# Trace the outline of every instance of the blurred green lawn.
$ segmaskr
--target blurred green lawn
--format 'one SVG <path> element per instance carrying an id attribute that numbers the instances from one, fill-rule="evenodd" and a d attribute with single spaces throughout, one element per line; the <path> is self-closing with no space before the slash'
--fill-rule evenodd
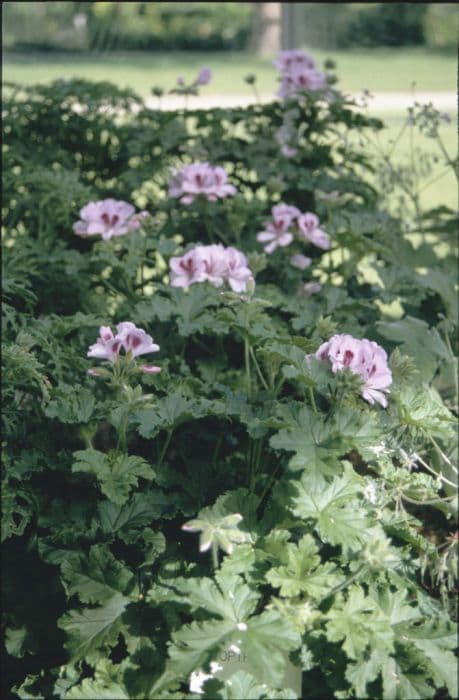
<path id="1" fill-rule="evenodd" d="M 199 68 L 205 65 L 212 69 L 214 77 L 211 83 L 202 89 L 202 93 L 207 95 L 222 94 L 250 95 L 251 89 L 243 80 L 248 73 L 256 74 L 259 93 L 275 92 L 277 72 L 272 65 L 272 59 L 263 59 L 244 52 L 190 52 L 148 53 L 134 52 L 99 54 L 18 53 L 4 52 L 3 57 L 3 78 L 23 84 L 31 84 L 50 81 L 57 78 L 83 77 L 95 80 L 110 80 L 122 87 L 130 87 L 143 96 L 148 96 L 153 85 L 168 89 L 174 86 L 178 75 L 183 75 L 185 80 L 194 78 Z M 410 92 L 414 80 L 418 91 L 456 91 L 457 64 L 455 55 L 430 52 L 426 49 L 398 49 L 388 48 L 334 52 L 314 51 L 314 56 L 320 66 L 327 57 L 336 60 L 339 79 L 339 85 L 343 90 L 358 91 L 366 88 L 371 91 Z"/>
<path id="2" fill-rule="evenodd" d="M 276 93 L 277 85 L 277 72 L 272 65 L 272 59 L 262 59 L 247 53 L 196 52 L 150 53 L 133 52 L 101 54 L 16 53 L 4 52 L 3 57 L 3 79 L 26 84 L 48 82 L 58 78 L 82 77 L 94 80 L 109 80 L 121 87 L 130 87 L 144 97 L 151 95 L 152 85 L 168 89 L 174 86 L 178 75 L 182 75 L 186 80 L 194 78 L 203 65 L 209 66 L 213 72 L 213 81 L 202 89 L 201 95 L 233 94 L 240 95 L 251 95 L 251 87 L 243 80 L 248 73 L 256 74 L 258 91 L 262 94 Z M 439 91 L 456 92 L 457 61 L 455 55 L 430 52 L 426 49 L 397 49 L 390 48 L 334 52 L 313 51 L 319 66 L 327 57 L 336 61 L 339 80 L 338 87 L 346 91 L 359 92 L 366 87 L 372 92 L 410 92 L 415 81 L 415 92 Z M 422 196 L 422 205 L 428 207 L 444 204 L 457 208 L 457 181 L 450 171 L 424 190 Z M 370 113 L 381 117 L 388 126 L 379 136 L 379 142 L 385 149 L 399 132 L 404 118 L 404 111 L 382 112 L 378 114 L 373 109 Z M 443 139 L 451 158 L 457 151 L 456 114 L 451 114 L 452 124 L 442 126 Z M 407 161 L 410 153 L 409 141 L 406 135 L 397 146 L 394 152 L 395 159 L 400 162 Z M 436 150 L 432 140 L 416 135 L 415 142 L 417 149 Z M 441 174 L 445 168 L 439 163 L 426 182 Z"/>

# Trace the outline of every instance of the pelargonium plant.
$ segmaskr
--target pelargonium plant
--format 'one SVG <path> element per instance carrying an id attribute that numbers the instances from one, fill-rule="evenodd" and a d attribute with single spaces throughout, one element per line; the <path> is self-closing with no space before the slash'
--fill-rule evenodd
<path id="1" fill-rule="evenodd" d="M 347 334 L 336 334 L 320 346 L 315 355 L 317 359 L 330 362 L 333 374 L 348 369 L 354 374 L 358 375 L 362 380 L 361 394 L 365 400 L 372 404 L 377 403 L 387 408 L 387 394 L 392 383 L 392 373 L 388 365 L 387 353 L 383 348 L 373 341 L 365 339 L 359 339 Z"/>
<path id="2" fill-rule="evenodd" d="M 294 240 L 295 236 L 300 240 L 325 250 L 330 248 L 331 242 L 327 233 L 320 228 L 320 221 L 316 214 L 309 212 L 302 214 L 297 207 L 284 204 L 280 204 L 272 207 L 272 221 L 267 222 L 264 230 L 257 234 L 257 241 L 265 243 L 264 252 L 270 254 L 279 247 L 288 247 Z M 308 266 L 308 258 L 296 256 L 290 260 L 293 266 L 303 269 Z"/>
<path id="3" fill-rule="evenodd" d="M 225 247 L 219 244 L 204 246 L 197 246 L 182 256 L 172 257 L 169 262 L 171 271 L 171 286 L 176 287 L 188 288 L 191 284 L 207 281 L 215 287 L 220 287 L 226 280 L 233 291 L 238 292 L 245 291 L 249 280 L 254 278 L 249 266 L 246 256 L 240 251 L 233 247 Z"/>
<path id="4" fill-rule="evenodd" d="M 148 212 L 144 210 L 135 214 L 135 207 L 124 201 L 119 201 L 110 198 L 95 202 L 90 202 L 80 210 L 80 220 L 76 222 L 73 226 L 74 233 L 79 236 L 85 238 L 97 235 L 101 236 L 103 240 L 108 240 L 114 237 L 122 236 L 139 228 L 143 219 L 150 216 Z"/>
<path id="5" fill-rule="evenodd" d="M 236 195 L 236 187 L 227 182 L 227 174 L 223 167 L 217 166 L 212 166 L 207 162 L 199 163 L 199 162 L 184 166 L 181 170 L 172 169 L 172 177 L 169 187 L 169 197 L 178 197 L 181 204 L 190 204 L 198 197 L 202 196 L 208 201 L 213 202 L 226 197 Z"/>
<path id="6" fill-rule="evenodd" d="M 121 350 L 125 352 L 127 357 L 131 358 L 135 358 L 145 354 L 149 354 L 160 350 L 160 346 L 153 342 L 153 338 L 142 329 L 137 327 L 134 323 L 127 321 L 118 324 L 116 335 L 109 326 L 101 326 L 99 330 L 99 336 L 96 342 L 88 348 L 87 357 L 106 360 L 113 364 L 117 361 Z M 141 365 L 140 369 L 144 372 L 152 374 L 156 374 L 160 372 L 162 368 L 151 365 Z M 100 369 L 92 368 L 87 372 L 94 376 L 103 376 Z"/>
<path id="7" fill-rule="evenodd" d="M 324 73 L 316 69 L 314 60 L 308 53 L 294 49 L 280 52 L 279 56 L 274 63 L 280 73 L 280 78 L 281 84 L 277 95 L 283 99 L 297 97 L 306 91 L 311 91 L 322 90 L 327 87 L 327 81 Z"/>
<path id="8" fill-rule="evenodd" d="M 372 185 L 373 154 L 354 145 L 366 131 L 382 128 L 381 122 L 361 114 L 343 94 L 331 104 L 322 89 L 306 89 L 323 82 L 310 57 L 294 50 L 278 57 L 287 99 L 233 110 L 155 111 L 132 92 L 78 79 L 5 91 L 4 296 L 2 335 L 3 427 L 2 499 L 4 663 L 2 669 L 2 697 L 58 700 L 215 698 L 219 700 L 320 698 L 390 700 L 457 698 L 455 600 L 457 584 L 457 263 L 449 211 L 417 212 L 417 231 L 428 233 L 419 247 L 412 242 L 412 229 L 386 211 L 385 190 Z M 82 207 L 76 234 L 115 239 L 116 244 L 83 245 L 70 231 Z M 167 197 L 169 167 L 185 162 L 193 163 L 176 173 Z M 153 212 L 147 226 L 132 204 Z M 141 364 L 161 350 L 161 367 Z M 278 146 L 297 150 L 288 160 Z M 347 137 L 336 149 L 337 131 Z M 302 279 L 313 267 L 313 282 Z"/>

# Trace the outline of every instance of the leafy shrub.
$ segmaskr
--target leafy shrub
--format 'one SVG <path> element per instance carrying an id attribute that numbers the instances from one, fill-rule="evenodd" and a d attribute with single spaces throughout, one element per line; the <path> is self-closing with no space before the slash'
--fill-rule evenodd
<path id="1" fill-rule="evenodd" d="M 4 86 L 4 316 L 2 356 L 5 400 L 2 484 L 4 559 L 5 692 L 21 698 L 174 698 L 202 696 L 216 698 L 433 697 L 438 690 L 455 698 L 453 593 L 456 579 L 455 437 L 457 308 L 453 300 L 455 253 L 451 244 L 437 248 L 444 229 L 436 213 L 430 211 L 420 246 L 371 181 L 376 165 L 369 153 L 352 145 L 354 135 L 383 128 L 381 121 L 365 117 L 336 90 L 305 93 L 304 98 L 234 110 L 148 111 L 132 92 L 79 80 L 29 88 Z M 368 339 L 387 350 L 391 382 L 387 408 L 366 402 L 360 374 L 312 357 L 321 345 L 337 333 Z M 184 290 L 170 285 L 170 260 L 196 248 L 221 244 L 243 251 L 255 279 L 238 293 L 200 279 Z M 257 237 L 280 202 L 317 215 L 332 245 L 328 251 L 298 238 L 267 256 Z M 85 203 L 111 197 L 150 211 L 137 230 L 104 240 L 72 231 Z M 224 167 L 237 194 L 212 202 L 198 195 L 186 205 L 169 196 L 170 170 L 198 160 Z M 116 331 L 126 350 L 140 348 L 126 334 L 127 320 L 154 337 L 142 337 L 162 371 L 146 369 L 134 352 L 102 351 Z M 290 258 L 306 251 L 312 263 L 300 269 L 291 265 Z M 296 147 L 294 155 L 284 156 L 280 129 Z M 441 211 L 443 222 L 450 227 L 452 212 Z"/>

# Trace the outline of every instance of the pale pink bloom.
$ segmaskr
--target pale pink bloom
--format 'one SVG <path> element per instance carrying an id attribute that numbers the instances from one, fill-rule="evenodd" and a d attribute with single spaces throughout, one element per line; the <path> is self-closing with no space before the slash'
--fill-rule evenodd
<path id="1" fill-rule="evenodd" d="M 283 145 L 281 148 L 281 152 L 284 156 L 289 158 L 293 157 L 297 154 L 298 150 L 294 148 L 292 148 L 287 145 Z"/>
<path id="2" fill-rule="evenodd" d="M 207 67 L 203 67 L 200 71 L 197 78 L 195 82 L 196 85 L 204 85 L 209 84 L 212 78 L 212 71 Z"/>
<path id="3" fill-rule="evenodd" d="M 131 217 L 128 223 L 128 227 L 130 231 L 138 230 L 140 228 L 142 220 L 143 220 L 151 216 L 149 212 L 145 210 L 143 210 L 135 214 Z"/>
<path id="4" fill-rule="evenodd" d="M 390 385 L 392 384 L 392 374 L 387 362 L 387 355 L 384 349 L 375 342 L 364 339 L 362 342 L 363 356 L 361 360 L 360 374 L 364 380 L 364 385 L 362 389 L 362 397 L 371 404 L 378 403 L 385 408 L 387 405 L 387 397 L 383 394 L 388 393 Z"/>
<path id="5" fill-rule="evenodd" d="M 331 242 L 328 234 L 319 228 L 319 218 L 313 213 L 308 212 L 298 217 L 298 225 L 300 236 L 314 245 L 322 249 L 327 250 L 331 247 Z"/>
<path id="6" fill-rule="evenodd" d="M 248 266 L 248 262 L 246 257 L 244 254 L 233 247 L 228 247 L 226 250 L 226 278 L 232 290 L 236 292 L 241 292 L 246 291 L 248 281 L 253 279 L 251 271 Z"/>
<path id="7" fill-rule="evenodd" d="M 117 337 L 121 342 L 126 352 L 131 352 L 132 356 L 136 357 L 141 355 L 159 351 L 160 347 L 154 343 L 152 337 L 146 333 L 143 329 L 138 328 L 131 322 L 123 322 L 117 325 Z"/>
<path id="8" fill-rule="evenodd" d="M 265 230 L 258 233 L 256 239 L 260 242 L 268 242 L 268 244 L 264 246 L 265 253 L 270 254 L 278 247 L 284 247 L 289 245 L 293 240 L 293 235 L 274 223 L 268 223 Z"/>
<path id="9" fill-rule="evenodd" d="M 245 255 L 233 247 L 224 248 L 223 244 L 214 244 L 206 246 L 198 246 L 183 256 L 170 259 L 171 275 L 171 286 L 188 287 L 192 283 L 207 281 L 215 287 L 220 287 L 226 280 L 235 292 L 245 291 L 246 286 L 252 275 L 247 262 Z"/>
<path id="10" fill-rule="evenodd" d="M 180 202 L 184 204 L 191 204 L 197 196 L 202 195 L 209 201 L 215 201 L 219 198 L 233 195 L 237 192 L 234 186 L 227 183 L 227 174 L 223 168 L 211 166 L 207 161 L 203 163 L 195 163 L 184 166 L 181 171 L 173 170 L 169 190 L 169 197 L 180 197 Z"/>
<path id="11" fill-rule="evenodd" d="M 92 357 L 100 359 L 108 359 L 111 363 L 115 361 L 119 353 L 121 346 L 121 340 L 117 336 L 115 337 L 109 327 L 101 326 L 99 330 L 99 337 L 96 343 L 90 346 L 87 355 L 88 357 Z"/>
<path id="12" fill-rule="evenodd" d="M 286 225 L 289 226 L 297 217 L 301 215 L 300 211 L 297 207 L 281 203 L 272 208 L 272 213 L 274 222 L 280 226 Z"/>
<path id="13" fill-rule="evenodd" d="M 217 197 L 222 198 L 235 195 L 237 190 L 235 186 L 228 183 L 227 182 L 228 175 L 222 167 L 218 166 L 213 168 L 214 183 L 215 191 Z"/>
<path id="14" fill-rule="evenodd" d="M 294 97 L 306 90 L 314 91 L 322 89 L 326 87 L 326 77 L 322 72 L 302 66 L 294 66 L 288 73 L 284 73 L 282 77 L 280 89 L 277 93 L 279 97 L 284 98 Z"/>
<path id="15" fill-rule="evenodd" d="M 298 49 L 294 49 L 290 50 L 285 50 L 280 52 L 277 59 L 272 63 L 280 72 L 290 71 L 295 66 L 302 66 L 309 69 L 313 69 L 315 65 L 314 59 L 307 53 Z"/>
<path id="16" fill-rule="evenodd" d="M 185 85 L 185 81 L 183 77 L 184 76 L 178 76 L 177 79 L 177 83 L 179 86 L 183 86 Z"/>
<path id="17" fill-rule="evenodd" d="M 126 234 L 129 230 L 129 221 L 136 209 L 131 205 L 125 202 L 112 199 L 106 199 L 96 202 L 91 202 L 81 209 L 80 214 L 81 219 L 74 224 L 73 229 L 76 235 L 83 237 L 97 235 L 101 235 L 103 240 L 108 240 L 115 236 L 120 236 Z"/>
<path id="18" fill-rule="evenodd" d="M 310 282 L 305 284 L 304 285 L 303 290 L 304 292 L 307 296 L 321 292 L 322 286 L 320 283 L 314 282 Z"/>
<path id="19" fill-rule="evenodd" d="M 304 270 L 310 266 L 312 261 L 311 258 L 305 256 L 300 254 L 295 254 L 290 259 L 290 264 L 294 267 L 299 268 L 297 269 Z"/>
<path id="20" fill-rule="evenodd" d="M 273 221 L 268 223 L 265 229 L 257 234 L 257 241 L 269 243 L 263 248 L 267 254 L 271 254 L 278 247 L 284 247 L 290 244 L 293 240 L 293 235 L 289 229 L 295 218 L 300 215 L 300 211 L 295 207 L 282 203 L 272 208 Z"/>
<path id="21" fill-rule="evenodd" d="M 227 266 L 226 251 L 222 244 L 212 244 L 214 245 L 202 246 L 198 246 L 196 250 L 198 250 L 204 262 L 205 274 L 205 279 L 211 283 L 214 287 L 220 287 L 226 278 L 227 272 Z"/>
<path id="22" fill-rule="evenodd" d="M 207 277 L 205 262 L 199 250 L 195 248 L 184 255 L 180 257 L 172 257 L 169 262 L 171 271 L 171 277 L 170 284 L 174 287 L 179 287 L 188 288 L 191 284 L 204 281 Z"/>
<path id="23" fill-rule="evenodd" d="M 385 394 L 389 392 L 389 388 L 392 383 L 392 374 L 387 362 L 387 355 L 384 349 L 375 342 L 365 339 L 361 340 L 346 334 L 339 334 L 334 336 L 328 341 L 320 346 L 315 355 L 317 359 L 324 361 L 328 359 L 331 363 L 333 372 L 342 371 L 347 368 L 362 378 L 363 384 L 361 391 L 363 398 L 371 404 L 378 403 L 384 407 L 388 406 Z"/>
<path id="24" fill-rule="evenodd" d="M 140 368 L 143 372 L 151 374 L 157 374 L 161 372 L 162 368 L 158 366 L 146 365 L 141 365 Z"/>

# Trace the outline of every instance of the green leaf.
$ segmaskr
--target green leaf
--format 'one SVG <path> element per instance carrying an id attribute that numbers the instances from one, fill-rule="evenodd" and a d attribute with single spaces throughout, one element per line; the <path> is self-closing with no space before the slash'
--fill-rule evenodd
<path id="1" fill-rule="evenodd" d="M 312 518 L 315 522 L 315 527 L 322 540 L 331 544 L 341 544 L 345 546 L 352 546 L 366 539 L 367 535 L 366 531 L 370 524 L 363 510 L 359 505 L 357 497 L 363 490 L 361 480 L 347 463 L 343 477 L 336 477 L 329 485 L 324 481 L 311 481 L 306 472 L 300 482 L 295 484 L 298 494 L 293 500 L 292 512 L 296 515 L 305 519 Z"/>
<path id="2" fill-rule="evenodd" d="M 43 410 L 48 417 L 57 419 L 62 423 L 74 424 L 87 423 L 92 418 L 96 403 L 94 393 L 85 387 L 65 384 L 60 383 L 52 392 L 50 401 Z"/>
<path id="3" fill-rule="evenodd" d="M 75 452 L 74 456 L 77 460 L 72 467 L 72 472 L 84 472 L 95 476 L 100 485 L 101 491 L 115 504 L 122 505 L 127 501 L 132 487 L 137 486 L 139 477 L 151 480 L 154 476 L 154 471 L 144 459 L 139 457 L 113 453 L 107 454 L 90 449 Z"/>
<path id="4" fill-rule="evenodd" d="M 410 641 L 424 657 L 424 662 L 427 666 L 437 687 L 447 687 L 451 697 L 458 697 L 458 683 L 456 658 L 453 652 L 457 645 L 457 627 L 449 622 L 439 622 L 432 619 L 419 626 L 407 625 L 403 623 L 396 627 L 397 633 L 402 641 Z"/>
<path id="5" fill-rule="evenodd" d="M 275 587 L 280 588 L 280 595 L 284 597 L 293 597 L 305 592 L 309 596 L 320 600 L 325 594 L 329 590 L 339 583 L 343 577 L 336 574 L 336 566 L 330 562 L 320 565 L 320 557 L 312 535 L 306 534 L 301 539 L 297 545 L 287 543 L 281 553 L 281 561 L 285 561 L 285 565 L 272 568 L 266 573 L 266 579 Z"/>
<path id="6" fill-rule="evenodd" d="M 67 700 L 87 700 L 90 698 L 97 698 L 97 700 L 128 700 L 130 696 L 127 691 L 122 680 L 120 671 L 124 664 L 116 666 L 106 659 L 101 659 L 96 665 L 94 671 L 94 678 L 85 678 L 81 683 L 70 688 L 63 697 Z"/>
<path id="7" fill-rule="evenodd" d="M 228 513 L 227 508 L 228 496 L 224 495 L 218 499 L 214 505 L 203 509 L 199 512 L 198 517 L 189 521 L 182 526 L 182 530 L 190 532 L 200 532 L 200 546 L 199 548 L 201 552 L 207 551 L 212 547 L 218 547 L 228 554 L 232 553 L 235 544 L 239 544 L 252 541 L 250 534 L 239 529 L 238 525 L 243 520 L 243 516 L 239 513 Z"/>
<path id="8" fill-rule="evenodd" d="M 295 456 L 289 462 L 290 469 L 295 471 L 305 469 L 308 473 L 319 474 L 336 474 L 339 468 L 338 458 L 344 451 L 341 439 L 328 424 L 324 423 L 323 418 L 314 414 L 308 407 L 302 406 L 294 417 L 292 414 L 289 418 L 290 427 L 283 428 L 270 439 L 270 444 L 273 449 L 280 449 L 295 452 Z"/>
<path id="9" fill-rule="evenodd" d="M 439 363 L 450 359 L 450 354 L 444 342 L 435 328 L 430 328 L 426 322 L 407 315 L 404 319 L 392 322 L 385 322 L 381 321 L 376 323 L 378 332 L 384 337 L 394 342 L 401 343 L 400 349 L 403 354 L 409 355 L 415 358 L 417 367 L 422 374 L 425 381 L 429 382 L 434 375 Z"/>
<path id="10" fill-rule="evenodd" d="M 180 390 L 176 390 L 167 396 L 157 400 L 155 407 L 134 412 L 134 419 L 138 421 L 138 431 L 141 436 L 147 438 L 153 438 L 160 430 L 171 429 L 194 418 L 199 418 L 207 414 L 207 406 L 204 402 L 193 399 L 188 399 L 182 394 Z"/>
<path id="11" fill-rule="evenodd" d="M 129 533 L 144 527 L 161 518 L 167 519 L 173 517 L 177 511 L 174 494 L 168 495 L 156 488 L 145 493 L 135 493 L 128 502 L 121 506 L 109 501 L 102 501 L 98 506 L 95 524 L 100 527 L 104 535 L 124 537 Z"/>
<path id="12" fill-rule="evenodd" d="M 63 577 L 66 582 L 66 590 L 68 597 L 77 593 L 82 603 L 104 603 L 117 593 L 125 593 L 134 579 L 133 575 L 121 562 L 117 561 L 105 545 L 92 545 L 88 555 L 79 553 L 69 557 L 62 563 L 61 568 Z"/>
<path id="13" fill-rule="evenodd" d="M 225 680 L 225 686 L 220 692 L 220 696 L 226 700 L 239 700 L 243 698 L 247 700 L 254 700 L 267 698 L 275 700 L 295 700 L 298 696 L 294 690 L 289 689 L 277 690 L 272 687 L 268 687 L 266 683 L 259 683 L 251 674 L 244 670 L 240 670 L 233 674 Z M 219 678 L 218 672 L 215 677 Z"/>
<path id="14" fill-rule="evenodd" d="M 342 647 L 350 659 L 356 660 L 360 658 L 368 646 L 390 653 L 394 651 L 394 632 L 389 622 L 385 616 L 378 608 L 374 601 L 366 595 L 359 586 L 355 585 L 347 590 L 347 598 L 344 603 L 342 596 L 334 604 L 327 614 L 326 636 L 329 641 L 334 642 L 343 641 Z"/>
<path id="15" fill-rule="evenodd" d="M 124 611 L 131 601 L 120 593 L 116 593 L 103 605 L 96 608 L 85 608 L 81 612 L 71 611 L 63 615 L 58 622 L 59 627 L 67 633 L 68 637 L 66 647 L 71 655 L 72 663 L 83 658 L 89 663 L 97 661 L 103 649 L 115 645 L 122 627 L 121 617 Z"/>

